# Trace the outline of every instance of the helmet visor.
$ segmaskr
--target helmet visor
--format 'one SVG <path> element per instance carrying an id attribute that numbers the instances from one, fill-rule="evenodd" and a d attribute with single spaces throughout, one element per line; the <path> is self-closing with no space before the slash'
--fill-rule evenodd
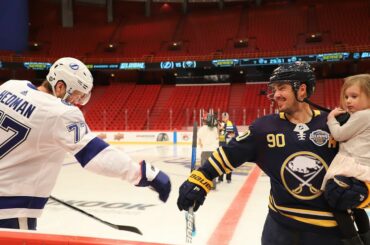
<path id="1" fill-rule="evenodd" d="M 90 92 L 87 94 L 83 93 L 79 91 L 76 90 L 71 93 L 68 93 L 65 100 L 70 103 L 76 105 L 80 105 L 82 106 L 87 104 L 91 96 L 91 92 Z"/>

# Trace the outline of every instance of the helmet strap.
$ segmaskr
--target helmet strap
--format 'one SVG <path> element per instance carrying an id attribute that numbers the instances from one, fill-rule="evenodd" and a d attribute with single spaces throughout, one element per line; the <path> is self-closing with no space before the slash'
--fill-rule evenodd
<path id="1" fill-rule="evenodd" d="M 314 107 L 318 109 L 326 112 L 330 112 L 330 109 L 323 107 L 314 103 L 307 98 L 306 98 L 301 102 L 305 102 Z"/>
<path id="2" fill-rule="evenodd" d="M 298 102 L 302 103 L 304 102 L 304 98 L 303 100 L 299 100 L 298 97 L 298 93 L 299 87 L 300 87 L 302 83 L 298 81 L 292 81 L 291 84 L 292 88 L 294 92 L 295 97 Z"/>
<path id="3" fill-rule="evenodd" d="M 295 97 L 298 102 L 302 103 L 306 103 L 318 109 L 323 111 L 330 112 L 330 110 L 329 109 L 316 104 L 309 100 L 308 97 L 306 97 L 302 100 L 299 100 L 297 95 L 299 87 L 302 83 L 297 81 L 293 81 L 291 84 L 294 91 Z"/>

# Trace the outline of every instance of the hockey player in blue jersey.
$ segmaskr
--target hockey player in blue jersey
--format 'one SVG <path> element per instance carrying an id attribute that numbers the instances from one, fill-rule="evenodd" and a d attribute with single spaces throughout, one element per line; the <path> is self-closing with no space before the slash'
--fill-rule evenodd
<path id="1" fill-rule="evenodd" d="M 312 109 L 306 101 L 313 94 L 315 87 L 315 78 L 312 68 L 305 62 L 296 62 L 291 64 L 283 65 L 274 70 L 269 82 L 270 95 L 279 108 L 279 113 L 265 116 L 254 121 L 250 126 L 249 130 L 232 140 L 228 145 L 218 148 L 208 160 L 198 169 L 193 171 L 185 182 L 180 186 L 177 204 L 180 210 L 187 210 L 192 206 L 195 212 L 203 203 L 207 194 L 212 186 L 212 179 L 222 174 L 233 170 L 245 162 L 255 162 L 270 178 L 271 187 L 268 206 L 269 210 L 265 223 L 261 240 L 262 245 L 301 245 L 324 244 L 332 245 L 355 244 L 364 244 L 358 234 L 349 239 L 344 239 L 342 234 L 333 215 L 332 210 L 320 189 L 323 178 L 329 165 L 338 151 L 338 144 L 331 136 L 326 123 L 327 113 L 322 111 Z M 369 202 L 367 185 L 361 182 L 353 182 L 342 179 L 348 183 L 344 186 L 333 182 L 335 193 L 331 198 L 349 208 L 366 206 Z M 368 234 L 361 234 L 365 239 Z"/>
<path id="2" fill-rule="evenodd" d="M 92 133 L 86 123 L 82 113 L 75 104 L 84 104 L 88 102 L 93 85 L 93 77 L 85 65 L 77 59 L 66 57 L 58 60 L 51 66 L 47 78 L 40 87 L 36 88 L 31 82 L 22 80 L 9 80 L 0 86 L 0 228 L 27 229 L 32 230 L 36 229 L 36 224 L 49 197 L 67 152 L 72 154 L 84 169 L 103 175 L 122 179 L 138 186 L 149 186 L 159 193 L 159 197 L 164 203 L 167 199 L 171 188 L 170 179 L 166 174 L 143 160 L 139 163 L 135 162 L 125 153 L 111 146 Z"/>

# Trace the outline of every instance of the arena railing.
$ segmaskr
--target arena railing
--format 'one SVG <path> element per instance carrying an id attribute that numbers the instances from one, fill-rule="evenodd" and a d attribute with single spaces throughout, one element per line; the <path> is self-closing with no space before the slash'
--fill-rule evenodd
<path id="1" fill-rule="evenodd" d="M 272 51 L 246 52 L 216 52 L 212 54 L 202 55 L 157 56 L 153 55 L 144 55 L 141 57 L 124 57 L 126 56 L 112 58 L 108 57 L 90 56 L 73 56 L 87 63 L 108 63 L 131 62 L 148 62 L 175 61 L 193 60 L 198 61 L 207 61 L 215 59 L 247 58 L 272 57 L 286 56 L 295 55 L 316 54 L 338 52 L 355 52 L 370 51 L 370 44 L 362 45 L 344 45 L 339 45 L 327 47 L 318 47 Z M 51 63 L 62 56 L 42 56 L 42 54 L 32 55 L 6 54 L 8 55 L 0 55 L 0 61 L 7 62 L 49 62 Z"/>

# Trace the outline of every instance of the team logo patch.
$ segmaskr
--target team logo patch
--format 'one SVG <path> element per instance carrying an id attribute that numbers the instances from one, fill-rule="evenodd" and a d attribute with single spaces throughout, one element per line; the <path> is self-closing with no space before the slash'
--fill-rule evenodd
<path id="1" fill-rule="evenodd" d="M 293 131 L 298 133 L 297 134 L 298 139 L 302 141 L 306 139 L 306 134 L 305 132 L 309 130 L 309 128 L 306 124 L 302 123 L 298 123 Z"/>
<path id="2" fill-rule="evenodd" d="M 79 68 L 79 65 L 75 63 L 72 63 L 69 65 L 71 69 L 76 70 L 80 69 Z"/>
<path id="3" fill-rule="evenodd" d="M 314 144 L 318 146 L 322 146 L 326 144 L 328 142 L 329 138 L 329 133 L 325 131 L 321 130 L 316 130 L 310 133 L 310 139 Z"/>
<path id="4" fill-rule="evenodd" d="M 326 163 L 322 158 L 315 154 L 311 152 L 298 152 L 288 157 L 284 162 L 281 169 L 281 178 L 286 189 L 295 197 L 302 200 L 311 200 L 316 198 L 322 194 L 320 190 L 322 180 L 325 174 L 328 167 Z"/>

